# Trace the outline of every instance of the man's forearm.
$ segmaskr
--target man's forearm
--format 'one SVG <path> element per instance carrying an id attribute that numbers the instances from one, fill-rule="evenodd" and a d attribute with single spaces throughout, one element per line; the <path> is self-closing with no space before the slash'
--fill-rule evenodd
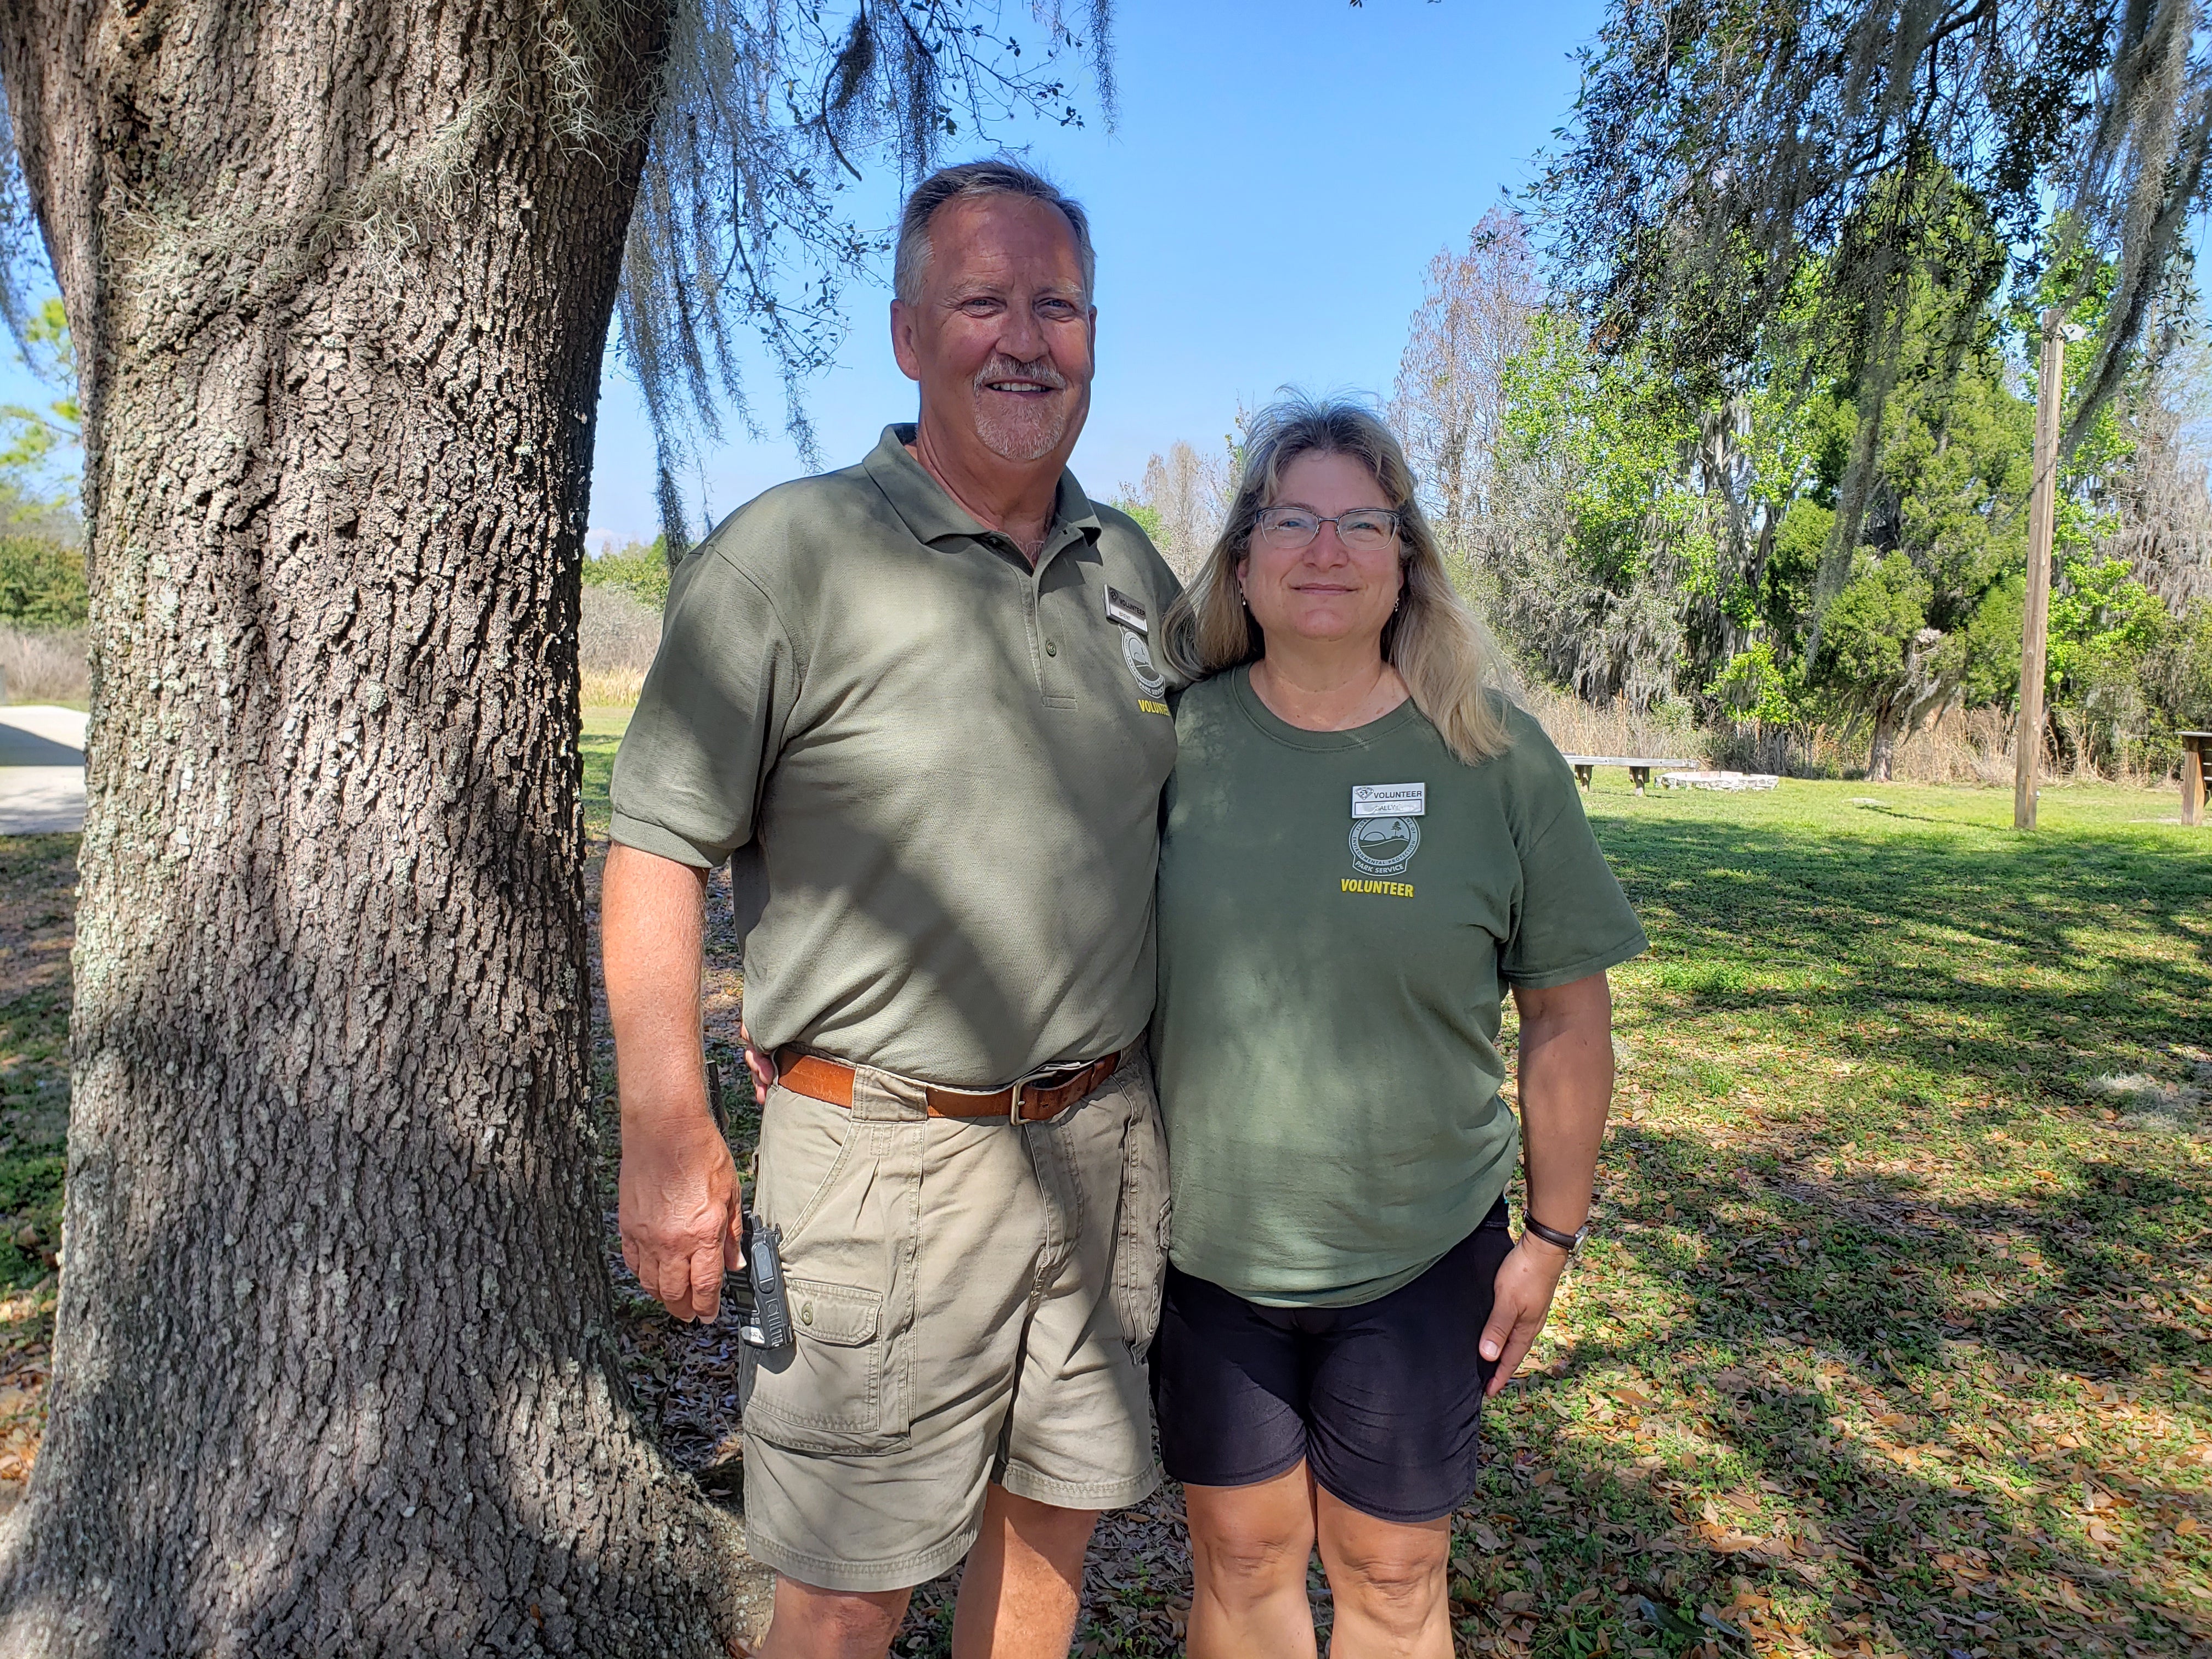
<path id="1" fill-rule="evenodd" d="M 706 872 L 618 844 L 610 849 L 603 886 L 601 911 L 603 959 L 624 1128 L 649 1128 L 674 1121 L 692 1121 L 709 1115 L 700 1021 Z"/>
<path id="2" fill-rule="evenodd" d="M 1608 987 L 1602 975 L 1547 992 L 1517 994 L 1522 1019 L 1519 1043 L 1519 1095 L 1522 1119 L 1529 1212 L 1546 1226 L 1563 1232 L 1577 1230 L 1588 1217 L 1595 1166 L 1614 1082 Z"/>

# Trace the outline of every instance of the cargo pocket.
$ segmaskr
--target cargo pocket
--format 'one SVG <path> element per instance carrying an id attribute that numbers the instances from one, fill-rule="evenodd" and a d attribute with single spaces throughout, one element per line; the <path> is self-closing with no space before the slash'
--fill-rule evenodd
<path id="1" fill-rule="evenodd" d="M 796 1449 L 851 1453 L 886 1451 L 903 1443 L 908 1426 L 892 1408 L 897 1394 L 886 1378 L 883 1293 L 853 1286 L 793 1277 L 787 1281 L 793 1334 L 792 1344 L 774 1352 L 747 1348 L 740 1407 L 745 1428 L 772 1443 Z"/>
<path id="2" fill-rule="evenodd" d="M 780 1226 L 793 1340 L 777 1351 L 744 1347 L 740 1367 L 740 1413 L 745 1431 L 771 1444 L 804 1451 L 863 1455 L 897 1449 L 909 1439 L 912 1411 L 909 1377 L 914 1294 L 908 1262 L 917 1217 L 921 1139 L 927 1123 L 864 1120 L 778 1091 L 770 1107 L 787 1109 L 783 1124 L 763 1123 L 763 1181 L 756 1213 Z"/>
<path id="3" fill-rule="evenodd" d="M 1114 1285 L 1115 1309 L 1125 1337 L 1139 1364 L 1144 1362 L 1159 1321 L 1170 1224 L 1170 1194 L 1163 1136 L 1149 1079 L 1140 1075 L 1129 1091 L 1133 1108 L 1125 1138 L 1119 1232 L 1116 1242 Z"/>

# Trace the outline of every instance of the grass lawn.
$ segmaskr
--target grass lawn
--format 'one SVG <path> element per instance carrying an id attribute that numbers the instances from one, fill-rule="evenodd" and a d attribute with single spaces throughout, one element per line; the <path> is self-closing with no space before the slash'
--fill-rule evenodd
<path id="1" fill-rule="evenodd" d="M 2008 793 L 1787 780 L 1773 794 L 1632 793 L 1623 775 L 1601 772 L 1588 810 L 1653 939 L 1653 953 L 1615 974 L 1622 1083 L 1602 1169 L 1600 1230 L 1527 1374 L 1491 1419 L 1494 1457 L 1480 1494 L 1456 1522 L 1452 1593 L 1463 1652 L 1582 1656 L 2173 1654 L 2206 1651 L 2212 1625 L 2212 831 L 2179 829 L 2175 795 L 2100 787 L 2047 788 L 2033 838 L 2013 833 Z M 1079 1653 L 1175 1653 L 1188 1589 L 1178 1500 L 1173 1492 L 1102 1528 Z M 923 1589 L 897 1651 L 947 1652 L 951 1581 Z M 618 710 L 586 727 L 587 810 L 600 827 Z"/>
<path id="2" fill-rule="evenodd" d="M 629 707 L 586 707 L 583 708 L 580 746 L 583 768 L 583 795 L 587 829 L 604 838 L 611 817 L 608 791 L 615 755 L 632 711 Z"/>
<path id="3" fill-rule="evenodd" d="M 2009 795 L 1953 789 L 1786 781 L 1771 795 L 1659 794 L 1641 800 L 1602 775 L 1589 811 L 1654 941 L 1650 956 L 1617 972 L 1621 1086 L 1601 1171 L 1600 1231 L 1535 1359 L 1493 1425 L 1498 1458 L 1461 1528 L 1454 1587 L 1476 1650 L 1579 1656 L 1601 1650 L 1953 1654 L 2201 1652 L 2212 1638 L 2212 834 L 2179 829 L 2173 798 L 2112 788 L 2046 789 L 2034 838 L 2013 833 Z"/>
<path id="4" fill-rule="evenodd" d="M 1772 795 L 1632 795 L 1621 775 L 1600 773 L 1589 811 L 1653 939 L 1653 954 L 1616 972 L 1621 1087 L 1602 1168 L 1599 1230 L 1526 1374 L 1489 1419 L 1494 1455 L 1481 1492 L 1456 1521 L 1453 1586 L 1462 1652 L 1553 1656 L 1893 1655 L 2191 1655 L 2212 1644 L 2212 833 L 2179 829 L 2174 795 L 2103 787 L 2047 789 L 2034 838 L 2012 833 L 2008 793 L 1788 781 Z M 1 1232 L 47 1231 L 58 1170 L 70 836 L 0 842 Z M 732 1357 L 720 1333 L 682 1330 L 635 1296 L 624 1302 L 632 1382 L 647 1421 L 680 1461 L 727 1491 Z M 1101 1528 L 1079 1653 L 1176 1653 L 1188 1582 L 1174 1492 Z M 1 1242 L 0 1435 L 33 1433 L 50 1291 L 43 1250 Z M 596 884 L 613 749 L 627 711 L 586 710 L 582 757 Z M 734 1045 L 735 944 L 719 924 L 711 944 L 709 1040 L 726 1063 Z M 945 1653 L 951 1581 L 921 1592 L 897 1653 Z M 598 1108 L 611 1098 L 602 1025 Z"/>

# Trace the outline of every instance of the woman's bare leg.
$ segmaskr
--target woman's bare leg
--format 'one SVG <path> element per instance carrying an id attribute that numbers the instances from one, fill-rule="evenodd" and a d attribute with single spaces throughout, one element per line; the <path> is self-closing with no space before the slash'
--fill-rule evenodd
<path id="1" fill-rule="evenodd" d="M 1291 1470 L 1266 1481 L 1236 1487 L 1185 1486 L 1194 1570 L 1194 1595 L 1188 1635 L 1188 1659 L 1312 1659 L 1317 1650 L 1306 1589 L 1307 1571 L 1316 1539 L 1313 1488 L 1304 1462 Z"/>
<path id="2" fill-rule="evenodd" d="M 1447 1592 L 1450 1519 L 1414 1523 L 1394 1522 L 1368 1516 L 1323 1490 L 1316 1491 L 1315 1519 L 1318 1544 L 1332 1589 L 1334 1613 L 1330 1659 L 1453 1659 Z"/>

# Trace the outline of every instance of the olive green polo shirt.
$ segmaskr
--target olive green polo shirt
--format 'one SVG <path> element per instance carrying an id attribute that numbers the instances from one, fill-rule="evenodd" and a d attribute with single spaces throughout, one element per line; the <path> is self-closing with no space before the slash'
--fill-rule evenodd
<path id="1" fill-rule="evenodd" d="M 1155 994 L 1154 896 L 1159 795 L 1176 752 L 1158 642 L 1176 580 L 1133 520 L 1090 503 L 1071 474 L 1061 477 L 1051 532 L 1034 569 L 1006 536 L 982 528 L 908 453 L 912 427 L 891 427 L 861 465 L 773 489 L 726 519 L 676 573 L 659 649 L 619 750 L 611 785 L 615 841 L 698 867 L 743 849 L 763 898 L 744 945 L 745 1009 L 752 1036 L 957 1088 L 996 1088 L 1042 1067 L 1091 1058 L 1130 1044 L 1146 1030 Z"/>

